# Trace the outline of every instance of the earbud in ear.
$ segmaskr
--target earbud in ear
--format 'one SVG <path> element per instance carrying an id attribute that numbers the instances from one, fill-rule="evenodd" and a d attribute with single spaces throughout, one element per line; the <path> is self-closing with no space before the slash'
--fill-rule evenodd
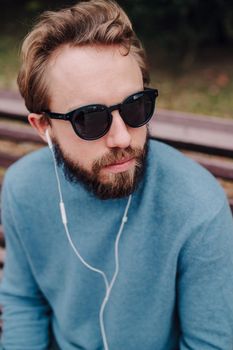
<path id="1" fill-rule="evenodd" d="M 49 130 L 47 129 L 46 128 L 45 134 L 48 145 L 51 150 L 53 147 L 52 141 L 49 134 Z"/>

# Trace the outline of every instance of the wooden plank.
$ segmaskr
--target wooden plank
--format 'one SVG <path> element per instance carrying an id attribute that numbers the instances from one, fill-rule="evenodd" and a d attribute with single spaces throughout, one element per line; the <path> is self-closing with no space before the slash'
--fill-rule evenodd
<path id="1" fill-rule="evenodd" d="M 12 90 L 0 89 L 0 98 L 11 99 L 18 100 L 22 100 L 22 98 L 18 90 Z"/>
<path id="2" fill-rule="evenodd" d="M 25 117 L 28 113 L 28 112 L 24 104 L 23 99 L 19 97 L 17 98 L 11 96 L 9 98 L 3 95 L 2 97 L 0 94 L 0 111 L 1 115 L 4 114 L 10 116 L 12 115 L 13 116 Z"/>
<path id="3" fill-rule="evenodd" d="M 188 113 L 173 111 L 162 109 L 158 109 L 155 114 L 155 115 L 150 124 L 151 136 L 165 141 L 167 140 L 177 144 L 180 143 L 190 145 L 216 149 L 216 150 L 232 152 L 228 155 L 233 157 L 233 144 L 232 140 L 233 136 L 233 121 L 215 117 L 210 117 Z M 16 93 L 15 94 L 0 92 L 0 115 L 6 117 L 8 116 L 11 120 L 15 118 L 24 118 L 28 113 L 24 105 L 23 99 Z"/>
<path id="4" fill-rule="evenodd" d="M 20 158 L 17 156 L 12 155 L 1 152 L 0 153 L 0 167 L 2 167 L 6 168 L 10 166 L 12 164 Z"/>
<path id="5" fill-rule="evenodd" d="M 196 127 L 173 123 L 172 116 L 169 123 L 160 120 L 160 118 L 153 118 L 150 124 L 150 131 L 151 137 L 165 142 L 175 147 L 180 148 L 201 151 L 206 153 L 224 155 L 224 156 L 233 157 L 233 132 L 231 132 L 231 123 L 227 124 L 229 127 L 228 133 L 219 126 L 219 130 L 203 129 L 199 129 L 202 127 L 201 123 Z M 8 139 L 37 142 L 40 143 L 42 142 L 33 129 L 29 125 L 27 128 L 22 126 L 22 132 L 20 127 L 11 126 L 10 123 L 1 121 L 0 126 L 0 135 L 2 139 Z"/>
<path id="6" fill-rule="evenodd" d="M 150 131 L 152 137 L 170 141 L 177 144 L 180 143 L 222 150 L 222 152 L 227 151 L 230 153 L 233 158 L 233 121 L 229 120 L 230 121 L 211 117 L 206 118 L 199 116 L 194 117 L 188 114 L 182 115 L 177 115 L 177 112 L 163 110 L 159 110 L 157 114 L 153 118 L 150 124 Z"/>
<path id="7" fill-rule="evenodd" d="M 30 126 L 15 124 L 0 121 L 0 133 L 1 139 L 8 139 L 16 141 L 24 142 L 28 142 L 43 143 L 42 139 L 40 138 L 34 129 Z"/>
<path id="8" fill-rule="evenodd" d="M 2 267 L 5 259 L 5 249 L 2 247 L 0 247 L 0 267 Z"/>
<path id="9" fill-rule="evenodd" d="M 3 228 L 1 224 L 0 227 L 0 247 L 5 248 L 5 241 L 3 233 Z"/>
<path id="10" fill-rule="evenodd" d="M 163 121 L 164 123 L 168 123 L 173 122 L 171 123 L 179 125 L 181 124 L 188 127 L 192 127 L 200 129 L 208 129 L 220 131 L 228 132 L 232 134 L 233 132 L 233 119 L 226 119 L 218 117 L 202 115 L 190 113 L 185 113 L 183 112 L 164 109 L 158 109 L 158 117 L 159 121 Z M 154 115 L 156 116 L 157 111 Z"/>
<path id="11" fill-rule="evenodd" d="M 232 213 L 233 215 L 233 199 L 231 199 L 230 198 L 229 203 Z"/>
<path id="12" fill-rule="evenodd" d="M 214 176 L 233 181 L 233 161 L 221 160 L 223 159 L 208 158 L 200 154 L 193 154 L 193 153 L 189 155 L 189 156 L 200 164 L 211 172 Z"/>

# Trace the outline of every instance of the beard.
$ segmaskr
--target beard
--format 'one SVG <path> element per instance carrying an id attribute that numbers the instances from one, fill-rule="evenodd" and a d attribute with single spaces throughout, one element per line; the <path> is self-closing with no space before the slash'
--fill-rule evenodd
<path id="1" fill-rule="evenodd" d="M 66 155 L 55 138 L 53 138 L 53 146 L 57 165 L 62 168 L 66 179 L 73 183 L 78 183 L 84 186 L 84 188 L 99 198 L 103 200 L 121 198 L 128 196 L 134 192 L 138 186 L 145 172 L 149 143 L 149 135 L 147 131 L 147 136 L 143 148 L 133 148 L 130 146 L 124 149 L 118 148 L 114 148 L 106 154 L 93 162 L 92 167 L 90 171 L 85 169 L 76 161 L 75 162 Z M 117 173 L 109 173 L 104 176 L 100 173 L 103 168 L 116 162 L 122 160 L 122 158 L 128 159 L 134 158 L 135 162 L 135 166 L 129 169 L 129 170 Z"/>

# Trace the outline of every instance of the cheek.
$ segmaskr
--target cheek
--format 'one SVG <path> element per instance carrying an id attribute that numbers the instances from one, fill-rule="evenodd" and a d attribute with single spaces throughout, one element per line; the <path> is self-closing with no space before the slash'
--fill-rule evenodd
<path id="1" fill-rule="evenodd" d="M 79 146 L 79 142 L 80 138 L 76 135 L 70 123 L 65 121 L 55 121 L 52 126 L 52 134 L 56 141 L 59 145 L 64 153 L 67 155 L 69 155 L 73 153 L 75 149 Z"/>
<path id="2" fill-rule="evenodd" d="M 76 136 L 76 135 L 73 130 L 71 123 L 67 121 L 59 120 L 52 120 L 52 134 L 60 144 L 65 144 L 70 141 L 75 140 Z"/>
<path id="3" fill-rule="evenodd" d="M 78 162 L 77 163 L 87 170 L 91 170 L 92 165 L 95 160 L 101 157 L 104 153 L 104 145 L 103 138 L 95 141 L 87 141 L 82 139 L 76 135 L 73 129 L 71 124 L 64 121 L 58 121 L 58 123 L 54 123 L 52 127 L 52 134 L 56 140 L 59 145 L 65 156 L 69 157 L 74 163 Z"/>
<path id="4" fill-rule="evenodd" d="M 143 127 L 135 128 L 131 128 L 132 143 L 132 147 L 143 147 L 145 143 L 147 135 L 147 126 L 141 126 Z"/>

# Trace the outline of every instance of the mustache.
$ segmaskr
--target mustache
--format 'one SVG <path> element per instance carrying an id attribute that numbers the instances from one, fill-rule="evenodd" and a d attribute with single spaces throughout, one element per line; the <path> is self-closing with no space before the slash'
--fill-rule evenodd
<path id="1" fill-rule="evenodd" d="M 144 150 L 140 148 L 133 148 L 130 146 L 126 147 L 128 148 L 122 149 L 116 148 L 111 150 L 111 151 L 100 158 L 93 163 L 92 170 L 96 173 L 98 173 L 102 168 L 121 161 L 125 159 L 130 159 L 135 158 L 136 162 L 142 158 L 144 154 Z"/>

